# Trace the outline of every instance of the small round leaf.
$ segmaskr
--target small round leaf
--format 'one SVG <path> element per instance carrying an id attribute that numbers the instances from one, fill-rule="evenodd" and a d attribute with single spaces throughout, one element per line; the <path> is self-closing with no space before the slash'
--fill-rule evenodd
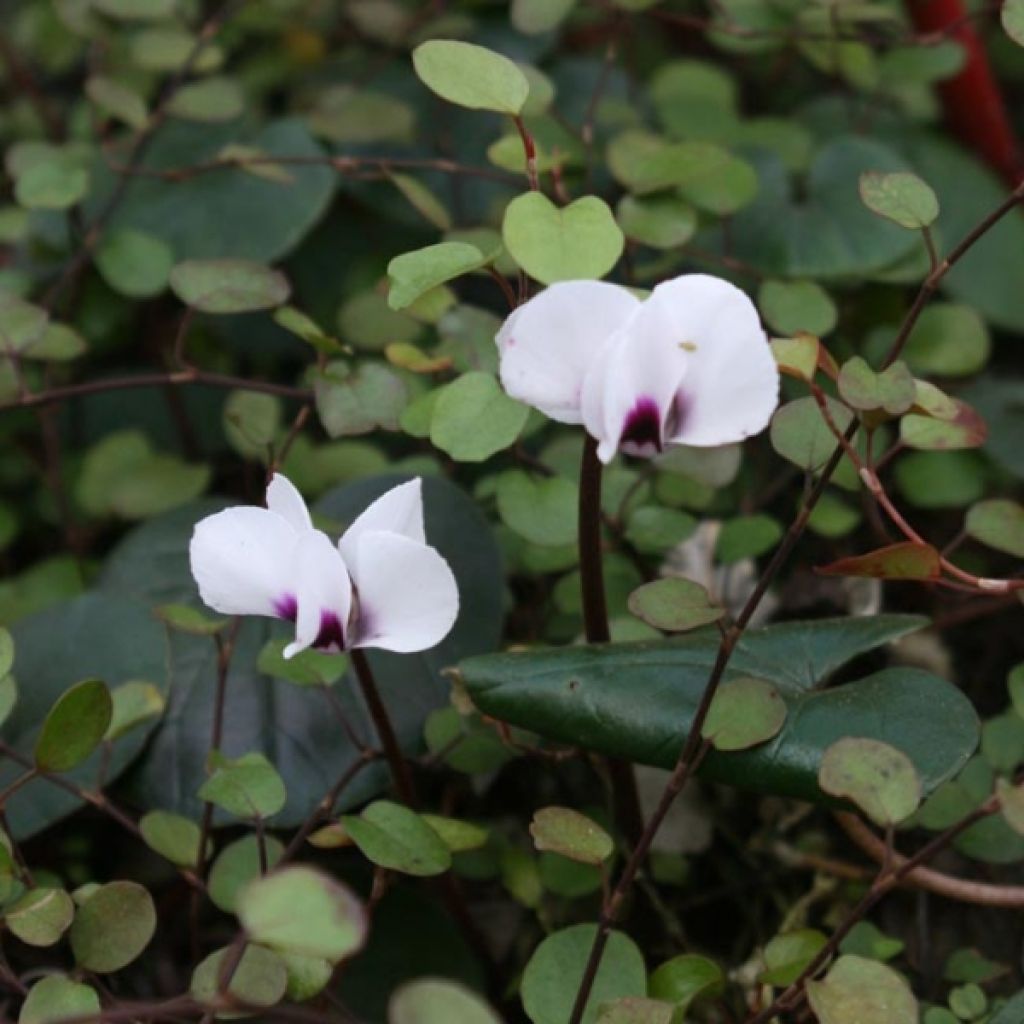
<path id="1" fill-rule="evenodd" d="M 722 683 L 715 694 L 702 729 L 702 734 L 717 750 L 728 751 L 742 750 L 765 742 L 777 735 L 786 720 L 786 706 L 775 688 L 766 681 L 751 677 L 740 677 Z"/>
<path id="2" fill-rule="evenodd" d="M 322 958 L 335 962 L 359 950 L 365 940 L 368 922 L 362 904 L 347 888 L 319 871 L 304 866 L 292 866 L 259 878 L 249 884 L 237 896 L 237 910 L 239 919 L 251 938 L 278 951 Z"/>
<path id="3" fill-rule="evenodd" d="M 144 887 L 132 881 L 115 881 L 97 888 L 79 908 L 70 929 L 69 937 L 76 962 L 83 969 L 102 974 L 120 970 L 138 957 L 149 943 L 156 931 L 157 919 L 152 897 Z"/>
<path id="4" fill-rule="evenodd" d="M 234 314 L 272 308 L 283 304 L 288 300 L 291 289 L 286 279 L 281 273 L 261 264 L 248 261 L 223 259 L 225 260 L 188 260 L 175 265 L 169 275 L 170 285 L 176 296 L 185 304 L 201 312 L 212 314 Z"/>
<path id="5" fill-rule="evenodd" d="M 710 594 L 702 585 L 691 580 L 679 577 L 669 577 L 641 585 L 629 595 L 628 604 L 630 612 L 649 625 L 668 632 L 679 632 L 697 628 L 719 620 L 725 615 L 725 609 L 713 603 Z"/>
<path id="6" fill-rule="evenodd" d="M 846 737 L 826 748 L 819 769 L 819 784 L 824 791 L 832 795 L 849 799 L 880 826 L 895 825 L 910 816 L 917 808 L 921 799 L 921 784 L 912 762 L 903 752 L 885 743 L 867 738 Z"/>

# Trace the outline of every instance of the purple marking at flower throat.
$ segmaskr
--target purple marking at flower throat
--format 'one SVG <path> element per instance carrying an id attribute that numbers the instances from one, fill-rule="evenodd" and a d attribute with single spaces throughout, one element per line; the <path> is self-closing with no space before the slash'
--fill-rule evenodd
<path id="1" fill-rule="evenodd" d="M 281 619 L 293 622 L 297 619 L 297 601 L 294 595 L 286 594 L 274 601 L 273 606 L 275 614 Z"/>
<path id="2" fill-rule="evenodd" d="M 652 444 L 659 452 L 663 450 L 661 423 L 661 414 L 655 401 L 643 395 L 637 401 L 634 407 L 627 416 L 620 439 L 620 443 L 629 442 L 638 445 Z"/>
<path id="3" fill-rule="evenodd" d="M 320 628 L 312 647 L 319 649 L 327 649 L 335 646 L 338 650 L 343 650 L 345 645 L 343 628 L 337 615 L 333 612 L 321 610 Z"/>

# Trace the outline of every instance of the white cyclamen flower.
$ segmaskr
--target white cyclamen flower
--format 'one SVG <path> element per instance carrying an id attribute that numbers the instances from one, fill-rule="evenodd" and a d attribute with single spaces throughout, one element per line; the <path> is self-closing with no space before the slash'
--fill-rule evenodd
<path id="1" fill-rule="evenodd" d="M 356 647 L 375 647 L 398 652 L 413 652 L 433 647 L 447 635 L 457 618 L 459 603 L 456 579 L 444 558 L 425 542 L 421 481 L 417 479 L 396 487 L 373 502 L 351 525 L 336 545 L 314 525 L 300 493 L 283 475 L 275 474 L 266 492 L 267 508 L 248 506 L 229 508 L 197 523 L 190 545 L 191 569 L 204 603 L 222 614 L 271 616 L 296 623 L 295 640 L 284 649 L 286 659 L 310 647 L 333 652 Z"/>
<path id="2" fill-rule="evenodd" d="M 556 282 L 512 313 L 497 334 L 501 380 L 506 392 L 558 421 L 582 425 L 598 443 L 598 458 L 609 463 L 617 450 L 649 457 L 671 444 L 708 447 L 739 441 L 765 429 L 778 403 L 779 373 L 756 310 L 749 298 L 732 284 L 707 274 L 684 275 L 658 285 L 643 302 L 621 286 L 595 281 Z"/>

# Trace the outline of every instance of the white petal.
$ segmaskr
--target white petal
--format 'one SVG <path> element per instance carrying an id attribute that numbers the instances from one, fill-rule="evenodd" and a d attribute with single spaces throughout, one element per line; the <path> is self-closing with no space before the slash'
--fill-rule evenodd
<path id="1" fill-rule="evenodd" d="M 582 407 L 584 424 L 588 432 L 599 441 L 598 457 L 607 464 L 620 447 L 629 454 L 652 456 L 661 449 L 674 412 L 675 397 L 689 366 L 689 353 L 660 336 L 636 329 L 635 325 L 642 313 L 638 313 L 610 342 L 588 374 L 584 386 Z"/>
<path id="2" fill-rule="evenodd" d="M 496 338 L 500 353 L 500 376 L 503 387 L 509 395 L 538 409 L 551 418 L 566 423 L 580 423 L 580 397 L 585 375 L 606 341 L 635 311 L 640 302 L 627 289 L 599 281 L 558 282 L 544 290 L 509 316 Z"/>
<path id="3" fill-rule="evenodd" d="M 355 627 L 354 647 L 375 647 L 397 652 L 410 652 L 428 649 L 439 643 L 450 631 L 457 617 L 459 605 L 458 585 L 448 564 L 435 549 L 394 533 L 365 533 L 360 540 L 358 562 L 359 572 L 355 579 L 358 597 L 358 611 Z"/>
<path id="4" fill-rule="evenodd" d="M 656 287 L 633 322 L 634 329 L 678 344 L 685 342 L 693 346 L 690 368 L 680 390 L 678 424 L 670 441 L 695 446 L 713 446 L 741 440 L 765 429 L 777 405 L 779 389 L 778 370 L 753 303 L 740 289 L 714 276 L 685 275 Z"/>
<path id="5" fill-rule="evenodd" d="M 421 544 L 425 543 L 424 518 L 422 498 L 422 482 L 419 477 L 388 491 L 369 505 L 362 514 L 355 519 L 339 541 L 339 550 L 350 569 L 355 575 L 359 549 L 359 540 L 366 532 L 382 532 L 399 534 Z"/>
<path id="6" fill-rule="evenodd" d="M 350 578 L 340 554 L 327 536 L 317 529 L 301 535 L 296 548 L 295 569 L 297 600 L 296 635 L 294 642 L 286 646 L 283 653 L 286 659 L 314 645 L 341 648 L 346 644 L 352 599 L 352 588 Z"/>
<path id="7" fill-rule="evenodd" d="M 288 611 L 294 608 L 295 594 L 292 561 L 298 534 L 288 522 L 274 512 L 251 506 L 243 506 L 225 510 L 201 520 L 195 527 L 190 545 L 191 570 L 205 604 L 221 613 L 237 615 L 247 614 L 288 617 Z"/>
<path id="8" fill-rule="evenodd" d="M 312 528 L 312 521 L 306 504 L 298 490 L 286 477 L 276 472 L 267 488 L 266 503 L 269 510 L 276 513 L 290 523 L 298 532 Z"/>

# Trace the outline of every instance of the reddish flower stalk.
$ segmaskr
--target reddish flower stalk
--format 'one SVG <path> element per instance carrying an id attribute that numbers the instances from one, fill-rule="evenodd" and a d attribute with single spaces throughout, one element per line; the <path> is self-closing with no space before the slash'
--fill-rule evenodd
<path id="1" fill-rule="evenodd" d="M 988 59 L 984 46 L 962 0 L 907 0 L 908 10 L 918 32 L 955 40 L 964 48 L 966 60 L 962 70 L 954 77 L 940 83 L 939 89 L 947 121 L 956 135 L 996 170 L 1012 185 L 1016 185 L 1024 172 L 1024 155 L 1012 127 L 1004 100 Z"/>

